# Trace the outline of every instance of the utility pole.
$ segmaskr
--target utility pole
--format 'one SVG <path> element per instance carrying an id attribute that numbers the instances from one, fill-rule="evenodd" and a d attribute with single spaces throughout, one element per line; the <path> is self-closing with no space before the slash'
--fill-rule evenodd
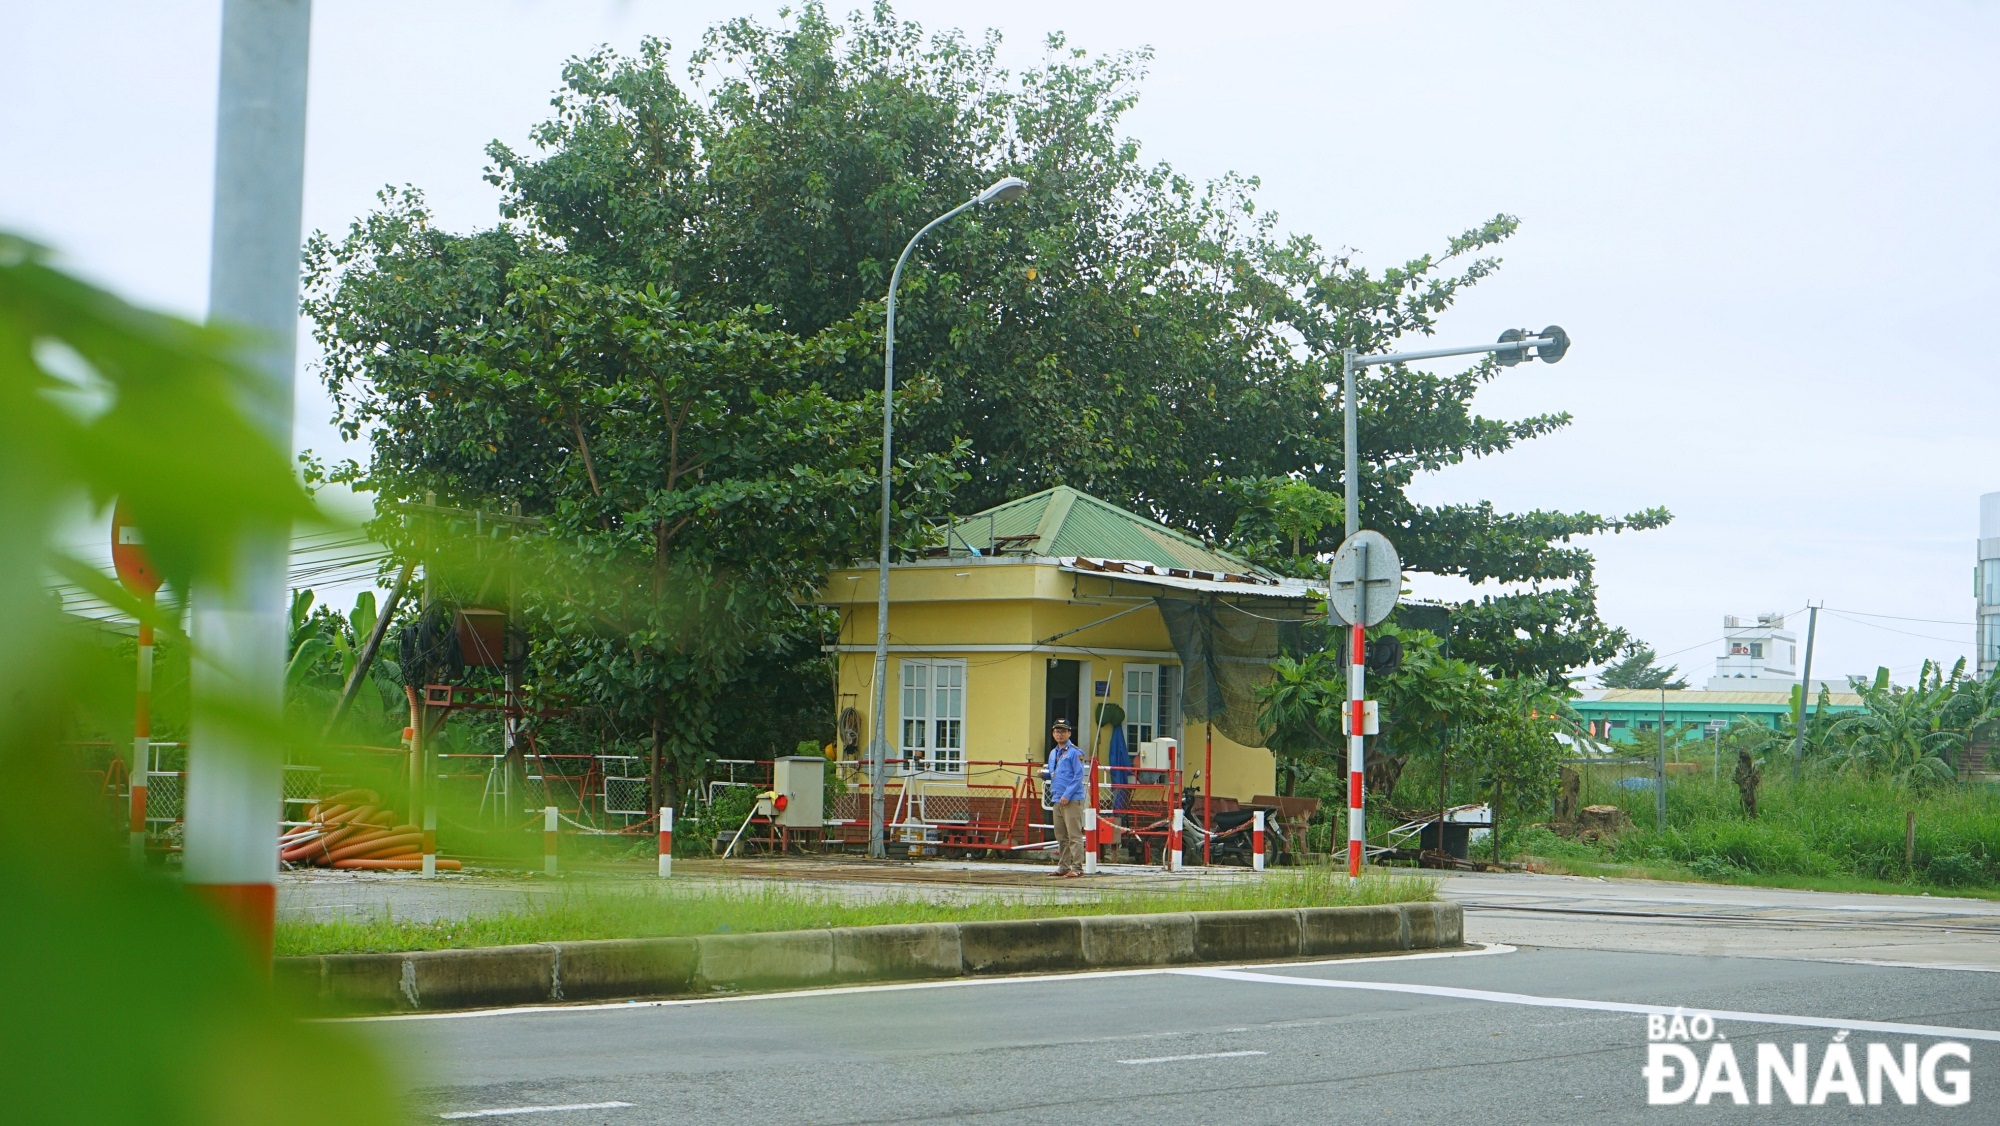
<path id="1" fill-rule="evenodd" d="M 1663 682 L 1659 689 L 1660 695 L 1660 707 L 1655 769 L 1655 791 L 1656 823 L 1658 827 L 1664 828 L 1667 821 L 1667 813 L 1665 767 L 1666 689 Z"/>
<path id="2" fill-rule="evenodd" d="M 1811 690 L 1811 673 L 1818 607 L 1809 605 L 1809 620 L 1807 644 L 1803 668 L 1799 704 L 1795 711 L 1795 736 L 1792 752 L 1792 782 L 1797 785 L 1800 775 L 1807 706 Z"/>
<path id="3" fill-rule="evenodd" d="M 298 304 L 310 0 L 226 0 L 222 9 L 209 320 L 259 334 L 244 361 L 259 377 L 244 410 L 267 442 L 290 456 Z M 193 714 L 186 806 L 185 871 L 187 882 L 209 896 L 244 929 L 257 956 L 269 961 L 275 915 L 278 823 L 282 806 L 282 762 L 274 736 L 282 720 L 289 526 L 264 526 L 249 530 L 238 546 L 230 584 L 194 591 L 192 631 L 199 657 L 191 679 Z"/>

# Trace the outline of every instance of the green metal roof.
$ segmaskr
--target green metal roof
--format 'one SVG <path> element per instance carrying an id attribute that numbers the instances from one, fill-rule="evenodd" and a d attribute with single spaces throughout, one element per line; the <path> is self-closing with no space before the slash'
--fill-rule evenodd
<path id="1" fill-rule="evenodd" d="M 1264 575 L 1268 573 L 1239 557 L 1210 547 L 1195 538 L 1066 486 L 1058 486 L 955 520 L 948 536 L 950 549 L 974 548 L 983 554 L 996 553 L 1138 561 L 1164 567 Z"/>

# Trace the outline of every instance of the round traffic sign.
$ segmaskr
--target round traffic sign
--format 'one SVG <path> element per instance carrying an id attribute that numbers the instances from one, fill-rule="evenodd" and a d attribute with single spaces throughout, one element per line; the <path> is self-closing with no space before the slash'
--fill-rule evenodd
<path id="1" fill-rule="evenodd" d="M 137 526 L 132 523 L 121 498 L 114 506 L 111 535 L 111 554 L 117 577 L 132 593 L 150 597 L 159 590 L 162 580 L 144 546 L 144 540 Z"/>
<path id="2" fill-rule="evenodd" d="M 1364 529 L 1349 537 L 1337 551 L 1330 569 L 1330 607 L 1343 623 L 1373 626 L 1385 620 L 1393 610 L 1399 598 L 1402 584 L 1400 561 L 1394 546 L 1382 533 Z"/>

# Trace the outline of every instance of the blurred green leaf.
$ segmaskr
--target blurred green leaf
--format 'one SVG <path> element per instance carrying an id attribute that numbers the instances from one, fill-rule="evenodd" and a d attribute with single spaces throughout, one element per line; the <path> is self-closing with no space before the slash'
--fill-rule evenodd
<path id="1" fill-rule="evenodd" d="M 238 405 L 255 385 L 232 358 L 243 339 L 137 308 L 49 266 L 42 248 L 0 233 L 0 677 L 0 791 L 13 796 L 0 828 L 0 995 L 8 999 L 0 1034 L 6 1117 L 24 1123 L 389 1123 L 399 1117 L 384 1070 L 346 1029 L 302 1022 L 297 1004 L 274 991 L 267 973 L 216 912 L 173 879 L 136 869 L 126 856 L 122 810 L 107 802 L 103 762 L 87 756 L 92 741 L 129 740 L 134 712 L 129 648 L 102 626 L 63 616 L 48 586 L 52 574 L 162 627 L 162 669 L 185 667 L 186 640 L 172 629 L 179 615 L 155 611 L 51 544 L 57 514 L 78 502 L 124 498 L 171 587 L 227 583 L 245 531 L 311 518 L 313 511 L 282 453 L 265 441 Z M 237 718 L 264 745 L 282 751 L 292 736 Z"/>

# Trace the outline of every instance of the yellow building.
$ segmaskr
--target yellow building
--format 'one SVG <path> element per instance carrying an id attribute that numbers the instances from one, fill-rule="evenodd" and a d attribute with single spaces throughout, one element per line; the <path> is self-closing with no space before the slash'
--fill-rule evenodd
<path id="1" fill-rule="evenodd" d="M 1246 685 L 1267 667 L 1285 627 L 1314 615 L 1323 587 L 1277 576 L 1174 530 L 1069 488 L 1059 486 L 951 523 L 941 547 L 890 568 L 888 735 L 901 779 L 922 779 L 925 787 L 996 793 L 1045 759 L 1052 720 L 1070 719 L 1079 744 L 1102 762 L 1110 742 L 1099 705 L 1115 702 L 1123 711 L 1127 745 L 1177 738 L 1186 784 L 1241 801 L 1275 793 L 1273 758 L 1258 740 Z M 873 729 L 877 571 L 872 565 L 834 572 L 820 600 L 839 611 L 838 686 L 846 764 L 860 762 Z"/>

